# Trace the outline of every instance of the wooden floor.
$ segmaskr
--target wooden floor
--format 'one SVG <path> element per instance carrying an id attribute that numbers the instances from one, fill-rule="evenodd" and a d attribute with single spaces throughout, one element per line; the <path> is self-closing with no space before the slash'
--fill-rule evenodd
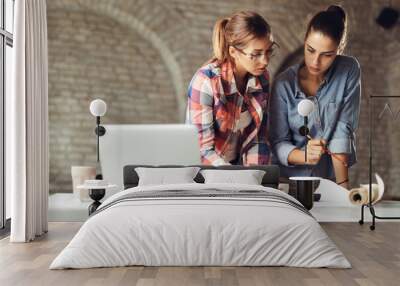
<path id="1" fill-rule="evenodd" d="M 48 270 L 49 264 L 79 229 L 82 223 L 50 223 L 50 229 L 48 234 L 32 243 L 24 244 L 10 244 L 8 238 L 0 241 L 0 286 L 35 285 L 66 285 L 70 286 L 81 285 L 138 285 L 142 286 L 159 285 L 173 286 L 186 285 L 253 285 L 257 286 L 266 285 L 359 285 L 380 285 L 385 286 L 400 285 L 400 222 L 378 222 L 375 232 L 369 230 L 368 225 L 361 226 L 356 223 L 326 223 L 322 225 L 329 235 L 343 252 L 352 264 L 353 268 L 348 270 L 334 269 L 312 269 L 281 267 L 133 267 L 90 269 L 84 270 Z"/>

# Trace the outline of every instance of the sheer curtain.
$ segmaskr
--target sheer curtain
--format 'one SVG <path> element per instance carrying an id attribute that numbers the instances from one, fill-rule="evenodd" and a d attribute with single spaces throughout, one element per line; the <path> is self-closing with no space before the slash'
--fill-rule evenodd
<path id="1" fill-rule="evenodd" d="M 6 126 L 7 130 L 6 149 L 6 167 L 10 168 L 8 180 L 11 191 L 11 231 L 10 242 L 26 242 L 30 241 L 46 232 L 48 228 L 47 212 L 48 208 L 49 170 L 48 155 L 48 72 L 46 0 L 20 0 L 15 2 L 15 20 L 14 56 L 15 62 L 13 78 L 14 93 L 7 99 L 9 108 L 6 112 Z"/>

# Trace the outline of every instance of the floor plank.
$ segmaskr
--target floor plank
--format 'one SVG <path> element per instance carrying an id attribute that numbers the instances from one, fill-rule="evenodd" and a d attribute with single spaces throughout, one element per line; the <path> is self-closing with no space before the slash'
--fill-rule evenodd
<path id="1" fill-rule="evenodd" d="M 0 285 L 67 285 L 125 285 L 148 286 L 178 286 L 183 285 L 204 286 L 227 285 L 231 286 L 298 285 L 312 286 L 317 285 L 360 285 L 364 286 L 377 285 L 389 286 L 398 284 L 398 273 L 400 273 L 400 222 L 378 222 L 376 231 L 370 231 L 367 225 L 360 226 L 356 223 L 325 223 L 321 224 L 330 237 L 343 252 L 352 264 L 353 269 L 315 269 L 280 267 L 145 267 L 141 266 L 76 270 L 62 270 L 52 271 L 48 270 L 50 263 L 67 244 L 79 229 L 82 223 L 49 223 L 49 233 L 31 243 L 10 243 L 8 238 L 0 240 Z"/>

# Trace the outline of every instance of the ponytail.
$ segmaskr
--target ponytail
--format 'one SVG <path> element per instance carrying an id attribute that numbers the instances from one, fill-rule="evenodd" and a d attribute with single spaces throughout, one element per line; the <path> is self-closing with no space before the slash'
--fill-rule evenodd
<path id="1" fill-rule="evenodd" d="M 347 20 L 346 13 L 343 8 L 337 5 L 332 5 L 327 8 L 327 12 L 333 13 L 335 15 L 339 22 L 343 23 L 343 26 L 339 25 L 339 29 L 342 31 L 339 43 L 339 49 L 338 47 L 339 52 L 343 52 L 344 49 L 347 43 Z"/>
<path id="2" fill-rule="evenodd" d="M 226 26 L 230 19 L 226 18 L 224 18 L 217 21 L 214 27 L 213 36 L 213 45 L 214 59 L 221 63 L 225 61 L 229 58 L 229 54 L 228 49 L 229 49 L 229 45 L 227 42 L 225 34 L 226 34 Z"/>

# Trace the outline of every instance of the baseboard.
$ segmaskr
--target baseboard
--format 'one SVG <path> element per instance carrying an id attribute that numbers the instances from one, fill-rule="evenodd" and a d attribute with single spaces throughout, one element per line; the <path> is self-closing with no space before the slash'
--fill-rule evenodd
<path id="1" fill-rule="evenodd" d="M 10 235 L 11 223 L 11 218 L 10 218 L 6 220 L 4 228 L 1 228 L 0 231 L 0 239 L 2 239 Z"/>

